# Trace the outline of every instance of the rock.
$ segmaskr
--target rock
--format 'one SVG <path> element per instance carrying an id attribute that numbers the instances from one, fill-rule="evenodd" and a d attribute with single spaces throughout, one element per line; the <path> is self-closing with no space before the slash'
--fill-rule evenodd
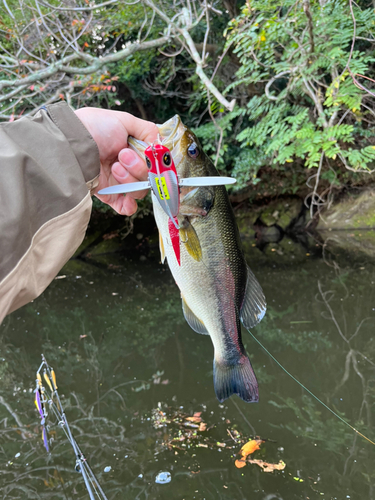
<path id="1" fill-rule="evenodd" d="M 269 227 L 265 226 L 257 226 L 257 231 L 256 238 L 258 242 L 261 241 L 262 243 L 277 242 L 281 240 L 283 236 L 283 233 L 281 229 L 276 225 L 274 225 Z"/>
<path id="2" fill-rule="evenodd" d="M 264 225 L 269 226 L 277 225 L 284 230 L 287 230 L 298 218 L 302 210 L 303 206 L 302 200 L 298 198 L 287 198 L 283 199 L 279 199 L 272 202 L 264 209 L 260 212 L 260 219 Z"/>
<path id="3" fill-rule="evenodd" d="M 90 255 L 95 256 L 97 256 L 103 254 L 112 253 L 118 251 L 122 243 L 120 239 L 121 238 L 115 238 L 111 239 L 106 239 L 102 241 L 99 243 L 89 251 Z"/>
<path id="4" fill-rule="evenodd" d="M 317 227 L 318 230 L 353 229 L 370 229 L 375 227 L 375 190 L 367 190 L 359 194 L 348 194 L 344 199 L 323 212 Z"/>
<path id="5" fill-rule="evenodd" d="M 375 235 L 374 231 L 365 229 L 361 230 L 349 230 L 345 231 L 339 230 L 330 230 L 319 231 L 321 232 L 319 233 L 326 245 L 327 250 L 336 255 L 341 252 L 345 252 L 347 256 L 349 253 L 353 258 L 356 256 L 361 259 L 365 255 L 373 259 L 375 254 Z"/>

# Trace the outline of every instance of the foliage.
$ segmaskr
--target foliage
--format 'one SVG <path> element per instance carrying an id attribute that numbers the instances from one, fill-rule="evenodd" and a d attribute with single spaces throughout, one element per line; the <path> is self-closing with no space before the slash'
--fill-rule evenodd
<path id="1" fill-rule="evenodd" d="M 290 194 L 302 189 L 308 177 L 313 179 L 311 202 L 318 207 L 326 201 L 324 190 L 330 187 L 358 182 L 358 172 L 369 172 L 375 165 L 374 98 L 374 26 L 372 5 L 368 2 L 301 0 L 297 1 L 253 0 L 244 3 L 238 15 L 236 2 L 218 0 L 211 5 L 199 0 L 194 0 L 185 6 L 169 1 L 138 0 L 130 4 L 117 0 L 111 0 L 93 5 L 81 0 L 73 0 L 68 6 L 59 0 L 9 0 L 0 6 L 0 120 L 11 120 L 35 113 L 41 106 L 63 99 L 74 107 L 89 105 L 120 109 L 160 123 L 177 113 L 196 132 L 204 147 L 219 169 L 235 176 L 238 182 L 234 189 L 248 188 L 258 195 Z"/>
<path id="2" fill-rule="evenodd" d="M 354 170 L 369 170 L 374 166 L 375 148 L 373 94 L 365 89 L 363 76 L 373 76 L 375 63 L 372 8 L 362 8 L 355 4 L 339 1 L 324 3 L 316 1 L 307 2 L 256 0 L 245 4 L 240 15 L 231 21 L 226 32 L 227 47 L 232 46 L 241 63 L 234 80 L 227 88 L 226 93 L 241 90 L 246 96 L 245 102 L 236 108 L 231 117 L 246 121 L 246 125 L 236 137 L 242 148 L 249 147 L 256 151 L 261 162 L 279 165 L 302 161 L 307 168 L 318 167 L 328 170 L 330 166 L 337 168 L 341 165 Z M 245 165 L 237 163 L 237 172 L 249 180 L 255 173 Z"/>
<path id="3" fill-rule="evenodd" d="M 229 103 L 209 79 L 203 70 L 208 56 L 206 39 L 210 30 L 210 11 L 215 18 L 222 12 L 196 0 L 188 9 L 173 3 L 155 4 L 150 0 L 139 0 L 131 4 L 118 0 L 109 0 L 101 4 L 93 5 L 83 1 L 75 0 L 68 6 L 58 0 L 53 0 L 49 3 L 30 0 L 10 0 L 1 6 L 0 43 L 0 90 L 4 91 L 0 99 L 0 118 L 10 120 L 33 113 L 43 105 L 63 99 L 75 107 L 88 103 L 110 107 L 119 106 L 124 102 L 129 110 L 129 96 L 144 118 L 146 114 L 142 101 L 147 103 L 169 86 L 179 69 L 183 70 L 185 80 L 196 71 L 202 85 L 212 93 L 229 108 Z M 182 54 L 180 59 L 156 51 L 161 48 Z M 225 15 L 219 22 L 223 30 L 227 19 Z M 181 78 L 177 84 L 177 89 L 181 88 Z"/>

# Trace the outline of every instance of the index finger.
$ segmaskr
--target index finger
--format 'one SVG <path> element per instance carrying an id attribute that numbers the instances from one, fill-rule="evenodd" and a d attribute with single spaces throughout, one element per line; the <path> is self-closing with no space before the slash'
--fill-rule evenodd
<path id="1" fill-rule="evenodd" d="M 124 112 L 115 112 L 118 113 L 117 117 L 121 122 L 128 134 L 140 140 L 150 144 L 156 140 L 158 135 L 158 129 L 155 123 L 138 118 L 128 113 Z"/>

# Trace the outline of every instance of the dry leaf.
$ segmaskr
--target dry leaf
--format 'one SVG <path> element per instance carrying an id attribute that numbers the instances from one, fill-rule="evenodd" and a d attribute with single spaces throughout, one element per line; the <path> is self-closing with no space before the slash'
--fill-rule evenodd
<path id="1" fill-rule="evenodd" d="M 238 458 L 235 462 L 235 466 L 238 468 L 244 468 L 242 467 L 246 466 L 246 461 L 247 460 L 243 459 L 238 460 Z"/>
<path id="2" fill-rule="evenodd" d="M 191 417 L 185 417 L 185 420 L 187 420 L 191 422 L 198 423 L 200 423 L 202 420 L 200 416 L 193 416 Z"/>
<path id="3" fill-rule="evenodd" d="M 203 422 L 201 422 L 199 426 L 199 431 L 203 432 L 204 431 L 206 430 L 207 426 L 207 424 Z"/>
<path id="4" fill-rule="evenodd" d="M 275 470 L 283 470 L 286 466 L 285 461 L 284 463 L 281 459 L 278 464 L 269 463 L 265 462 L 262 460 L 248 460 L 248 463 L 252 464 L 256 464 L 262 468 L 264 472 L 272 472 Z"/>
<path id="5" fill-rule="evenodd" d="M 246 458 L 249 454 L 251 454 L 255 451 L 259 449 L 260 449 L 260 445 L 262 442 L 262 440 L 257 439 L 255 440 L 251 440 L 244 445 L 241 449 L 240 452 L 242 456 Z"/>

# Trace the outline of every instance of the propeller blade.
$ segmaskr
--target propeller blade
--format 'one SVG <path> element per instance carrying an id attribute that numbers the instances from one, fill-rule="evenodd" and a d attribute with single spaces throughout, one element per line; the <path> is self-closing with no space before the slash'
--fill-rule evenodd
<path id="1" fill-rule="evenodd" d="M 105 188 L 99 191 L 98 194 L 103 195 L 109 195 L 114 194 L 127 193 L 148 189 L 151 187 L 149 181 L 145 181 L 141 182 L 138 182 L 125 184 L 121 184 Z"/>
<path id="2" fill-rule="evenodd" d="M 236 179 L 230 177 L 213 176 L 209 177 L 195 177 L 185 178 L 179 179 L 179 186 L 184 187 L 190 187 L 211 186 L 216 186 L 223 185 L 232 184 L 236 183 Z"/>

